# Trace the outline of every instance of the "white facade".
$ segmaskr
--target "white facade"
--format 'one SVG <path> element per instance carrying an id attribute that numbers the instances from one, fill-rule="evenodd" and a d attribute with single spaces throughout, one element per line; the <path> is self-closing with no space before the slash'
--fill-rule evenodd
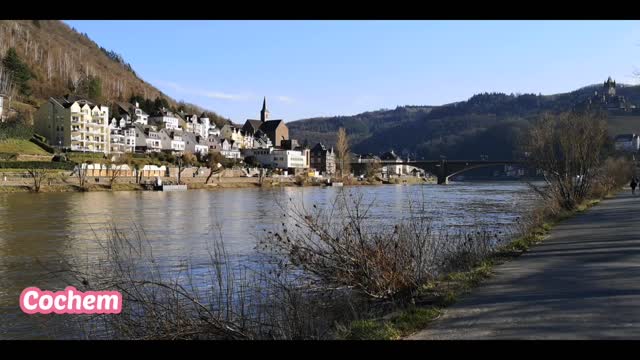
<path id="1" fill-rule="evenodd" d="M 302 169 L 309 168 L 309 150 L 287 150 L 270 148 L 268 149 L 254 149 L 250 152 L 256 159 L 259 162 L 265 167 L 283 169 L 297 168 Z"/>
<path id="2" fill-rule="evenodd" d="M 142 149 L 146 152 L 158 152 L 162 150 L 162 146 L 160 134 L 156 131 L 155 127 L 147 126 L 145 127 L 137 124 L 132 128 L 135 133 L 135 144 L 136 148 Z"/>
<path id="3" fill-rule="evenodd" d="M 241 157 L 241 153 L 237 142 L 232 141 L 225 139 L 220 143 L 220 153 L 226 158 L 236 159 L 240 159 Z"/>
<path id="4" fill-rule="evenodd" d="M 183 136 L 182 132 L 177 131 L 173 131 L 167 128 L 160 130 L 160 133 L 162 150 L 167 151 L 181 152 L 185 151 L 185 141 L 183 140 Z"/>
<path id="5" fill-rule="evenodd" d="M 149 116 L 143 110 L 139 108 L 139 104 L 137 101 L 135 104 L 135 118 L 134 122 L 140 124 L 147 125 Z"/>
<path id="6" fill-rule="evenodd" d="M 1 94 L 0 97 L 0 121 L 4 120 L 3 113 L 3 106 L 4 98 Z"/>
<path id="7" fill-rule="evenodd" d="M 135 152 L 136 140 L 136 130 L 131 126 L 126 124 L 124 117 L 118 121 L 114 118 L 110 125 L 110 143 L 109 147 L 110 153 L 130 153 Z"/>
<path id="8" fill-rule="evenodd" d="M 164 110 L 154 115 L 149 117 L 150 121 L 155 124 L 163 124 L 166 129 L 174 130 L 179 128 L 179 121 L 178 117 L 171 112 Z"/>

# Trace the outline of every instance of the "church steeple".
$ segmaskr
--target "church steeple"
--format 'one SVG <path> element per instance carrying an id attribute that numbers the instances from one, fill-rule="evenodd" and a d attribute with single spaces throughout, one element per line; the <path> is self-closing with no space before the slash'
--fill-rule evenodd
<path id="1" fill-rule="evenodd" d="M 269 112 L 267 109 L 266 101 L 266 97 L 265 95 L 263 102 L 263 106 L 261 112 L 261 122 L 263 122 L 267 121 L 269 116 Z"/>

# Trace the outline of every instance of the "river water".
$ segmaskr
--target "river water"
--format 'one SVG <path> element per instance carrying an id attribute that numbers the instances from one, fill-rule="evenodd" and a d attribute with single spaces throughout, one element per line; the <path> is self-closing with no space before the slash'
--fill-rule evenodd
<path id="1" fill-rule="evenodd" d="M 184 192 L 158 192 L 18 193 L 0 194 L 0 339 L 32 339 L 77 337 L 59 326 L 56 318 L 75 315 L 26 315 L 19 309 L 19 295 L 24 288 L 33 286 L 48 290 L 62 290 L 67 285 L 51 273 L 63 268 L 66 261 L 82 261 L 89 263 L 101 254 L 100 242 L 113 224 L 122 229 L 137 227 L 143 230 L 153 249 L 155 257 L 166 265 L 176 264 L 186 258 L 196 265 L 208 261 L 207 245 L 215 234 L 221 233 L 230 255 L 239 257 L 255 255 L 257 235 L 264 229 L 280 221 L 287 203 L 328 206 L 341 188 L 297 187 L 271 189 L 254 189 L 196 190 Z M 349 187 L 342 190 L 357 196 L 363 196 L 365 202 L 372 203 L 371 217 L 390 222 L 402 218 L 411 200 L 424 201 L 425 207 L 424 213 L 436 223 L 451 226 L 507 226 L 532 205 L 535 197 L 525 184 L 514 182 L 474 182 L 470 183 L 453 183 L 446 186 L 432 185 L 394 185 Z"/>

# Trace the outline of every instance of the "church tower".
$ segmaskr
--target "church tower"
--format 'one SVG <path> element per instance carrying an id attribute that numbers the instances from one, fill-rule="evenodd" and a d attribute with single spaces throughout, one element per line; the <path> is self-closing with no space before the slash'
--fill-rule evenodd
<path id="1" fill-rule="evenodd" d="M 266 122 L 268 119 L 269 115 L 269 111 L 267 110 L 266 101 L 266 97 L 265 95 L 263 102 L 263 106 L 261 112 L 261 118 L 260 116 L 261 122 Z"/>

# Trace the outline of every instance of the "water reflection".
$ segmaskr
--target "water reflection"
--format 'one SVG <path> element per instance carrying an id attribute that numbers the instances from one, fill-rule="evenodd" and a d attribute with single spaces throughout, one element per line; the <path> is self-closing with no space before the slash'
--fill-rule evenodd
<path id="1" fill-rule="evenodd" d="M 0 194 L 0 339 L 25 338 L 56 338 L 71 336 L 61 325 L 60 316 L 28 316 L 20 312 L 18 302 L 19 293 L 29 285 L 51 290 L 63 289 L 67 285 L 47 273 L 64 268 L 63 258 L 91 264 L 101 255 L 99 240 L 105 239 L 108 228 L 115 223 L 120 229 L 135 226 L 143 229 L 153 248 L 154 253 L 165 266 L 177 265 L 181 259 L 189 258 L 193 264 L 206 263 L 208 258 L 207 246 L 213 236 L 220 230 L 231 255 L 250 256 L 255 253 L 256 237 L 264 229 L 283 221 L 282 214 L 295 204 L 321 207 L 331 204 L 340 188 L 276 188 L 272 189 L 227 189 L 223 191 L 153 192 L 115 192 L 28 194 L 24 193 Z M 532 203 L 533 195 L 523 183 L 488 183 L 412 186 L 364 186 L 343 189 L 356 196 L 363 195 L 365 203 L 374 202 L 370 215 L 375 220 L 387 222 L 402 218 L 412 202 L 424 200 L 425 215 L 437 223 L 452 226 L 468 226 L 480 224 L 491 224 L 498 226 L 509 224 Z"/>

